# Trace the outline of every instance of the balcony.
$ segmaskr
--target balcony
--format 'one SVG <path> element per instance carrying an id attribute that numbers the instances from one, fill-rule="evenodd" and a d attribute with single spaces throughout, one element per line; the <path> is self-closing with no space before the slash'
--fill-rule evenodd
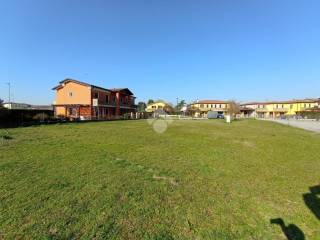
<path id="1" fill-rule="evenodd" d="M 198 109 L 201 111 L 226 111 L 226 108 L 218 107 L 214 108 L 216 107 L 210 108 L 212 107 L 199 107 Z"/>
<path id="2" fill-rule="evenodd" d="M 138 106 L 132 103 L 120 103 L 120 108 L 125 109 L 134 109 Z"/>
<path id="3" fill-rule="evenodd" d="M 273 108 L 273 112 L 287 112 L 290 110 L 287 108 Z"/>
<path id="4" fill-rule="evenodd" d="M 267 112 L 268 112 L 268 109 L 266 108 L 256 108 L 256 112 L 262 113 Z"/>
<path id="5" fill-rule="evenodd" d="M 113 101 L 100 101 L 96 98 L 94 98 L 92 102 L 93 104 L 93 106 L 97 106 L 108 107 L 116 107 L 116 103 Z"/>

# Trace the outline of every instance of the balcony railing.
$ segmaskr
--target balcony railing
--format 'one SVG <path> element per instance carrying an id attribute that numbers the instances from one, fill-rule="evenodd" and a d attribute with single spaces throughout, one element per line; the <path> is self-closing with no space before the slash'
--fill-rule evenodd
<path id="1" fill-rule="evenodd" d="M 266 108 L 258 108 L 257 107 L 256 112 L 268 112 L 268 109 Z"/>
<path id="2" fill-rule="evenodd" d="M 276 112 L 287 112 L 290 110 L 287 108 L 273 108 L 273 111 Z"/>

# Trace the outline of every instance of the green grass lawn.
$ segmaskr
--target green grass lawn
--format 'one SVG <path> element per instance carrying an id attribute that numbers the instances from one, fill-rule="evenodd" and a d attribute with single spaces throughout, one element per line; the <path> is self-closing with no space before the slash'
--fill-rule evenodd
<path id="1" fill-rule="evenodd" d="M 306 239 L 320 239 L 320 222 L 317 216 L 320 210 L 320 195 L 310 193 L 310 187 L 320 186 L 320 135 L 271 122 L 250 120 L 237 121 L 229 125 L 220 120 L 204 121 L 174 121 L 164 134 L 155 133 L 147 121 L 136 121 L 98 122 L 78 124 L 68 124 L 9 129 L 11 139 L 2 140 L 0 147 L 0 239 L 145 239 L 169 240 L 178 239 L 286 239 L 279 225 L 270 224 L 270 219 L 281 218 L 286 226 L 290 225 L 295 230 L 300 229 L 304 234 Z"/>

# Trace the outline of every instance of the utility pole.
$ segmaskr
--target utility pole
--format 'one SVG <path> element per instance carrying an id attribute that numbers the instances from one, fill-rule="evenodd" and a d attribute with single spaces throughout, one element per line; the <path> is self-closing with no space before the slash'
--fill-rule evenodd
<path id="1" fill-rule="evenodd" d="M 8 92 L 9 96 L 8 94 L 8 100 L 10 106 L 11 100 L 11 83 L 9 82 L 5 83 L 8 85 Z"/>

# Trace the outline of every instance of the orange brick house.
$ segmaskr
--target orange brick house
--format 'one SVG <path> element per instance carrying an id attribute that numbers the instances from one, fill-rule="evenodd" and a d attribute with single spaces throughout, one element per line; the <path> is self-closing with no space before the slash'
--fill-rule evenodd
<path id="1" fill-rule="evenodd" d="M 71 119 L 94 120 L 103 120 L 120 118 L 127 113 L 133 113 L 136 111 L 135 98 L 132 92 L 127 88 L 108 89 L 100 87 L 76 80 L 72 79 L 66 79 L 58 83 L 60 84 L 52 89 L 56 91 L 56 99 L 53 106 L 54 106 L 55 117 L 63 117 Z"/>

